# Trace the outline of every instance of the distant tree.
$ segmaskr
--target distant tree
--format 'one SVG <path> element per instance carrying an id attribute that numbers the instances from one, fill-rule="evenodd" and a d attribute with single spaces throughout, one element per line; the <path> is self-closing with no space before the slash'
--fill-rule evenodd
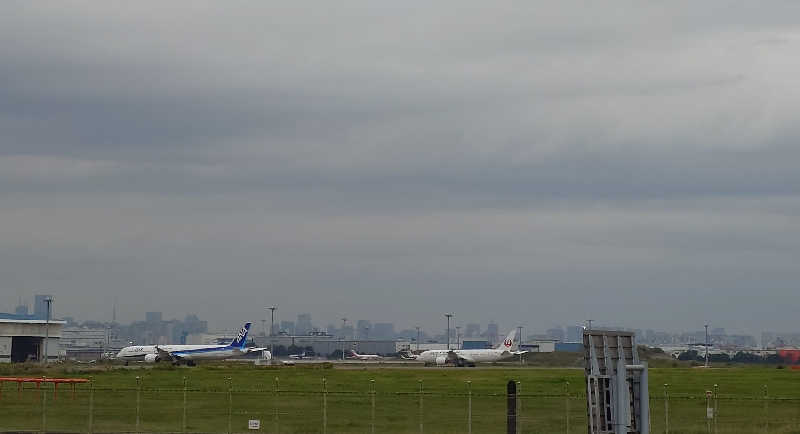
<path id="1" fill-rule="evenodd" d="M 695 350 L 689 350 L 679 354 L 678 359 L 678 360 L 683 361 L 697 361 L 699 360 L 698 356 L 698 352 Z"/>
<path id="2" fill-rule="evenodd" d="M 337 360 L 342 358 L 342 350 L 338 349 L 336 349 L 331 353 L 327 355 L 327 358 L 331 360 Z"/>
<path id="3" fill-rule="evenodd" d="M 721 363 L 727 363 L 731 361 L 730 355 L 723 353 L 719 354 L 709 354 L 709 360 L 710 362 Z"/>
<path id="4" fill-rule="evenodd" d="M 735 354 L 731 360 L 736 363 L 746 363 L 750 364 L 759 363 L 763 363 L 764 359 L 761 357 L 759 355 L 747 352 L 740 351 Z"/>
<path id="5" fill-rule="evenodd" d="M 778 354 L 771 354 L 766 357 L 765 356 L 764 362 L 770 364 L 780 364 L 784 363 L 784 359 Z"/>
<path id="6" fill-rule="evenodd" d="M 288 355 L 287 348 L 283 345 L 276 345 L 278 346 L 274 346 L 274 356 L 286 356 Z"/>
<path id="7" fill-rule="evenodd" d="M 305 351 L 307 356 L 316 356 L 313 346 L 307 346 L 305 347 L 304 347 L 303 351 Z"/>

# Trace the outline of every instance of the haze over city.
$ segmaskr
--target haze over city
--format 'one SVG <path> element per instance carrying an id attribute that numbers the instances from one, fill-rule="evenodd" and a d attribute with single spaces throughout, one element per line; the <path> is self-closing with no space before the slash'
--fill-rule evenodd
<path id="1" fill-rule="evenodd" d="M 372 2 L 314 2 L 301 5 L 194 3 L 190 7 L 146 1 L 121 4 L 65 1 L 56 3 L 5 2 L 0 9 L 0 311 L 11 311 L 21 297 L 52 293 L 56 315 L 108 322 L 115 300 L 118 321 L 142 320 L 145 311 L 162 311 L 166 319 L 196 314 L 214 328 L 231 328 L 267 317 L 264 306 L 279 305 L 279 321 L 308 311 L 319 324 L 337 323 L 342 316 L 442 331 L 445 312 L 455 312 L 458 323 L 497 321 L 503 330 L 519 324 L 532 331 L 594 319 L 603 324 L 666 330 L 700 330 L 707 321 L 731 332 L 797 331 L 800 236 L 800 128 L 795 118 L 800 105 L 798 3 L 675 2 L 608 8 L 602 3 Z"/>

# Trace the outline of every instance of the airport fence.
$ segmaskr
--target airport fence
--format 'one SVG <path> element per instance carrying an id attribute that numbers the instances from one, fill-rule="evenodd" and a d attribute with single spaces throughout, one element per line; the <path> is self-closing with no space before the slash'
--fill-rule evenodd
<path id="1" fill-rule="evenodd" d="M 135 387 L 117 388 L 91 383 L 75 387 L 54 389 L 52 384 L 45 383 L 40 386 L 7 384 L 0 391 L 0 431 L 55 432 L 190 432 L 351 433 L 506 433 L 506 399 L 504 385 L 498 384 L 497 393 L 473 393 L 471 382 L 465 382 L 461 393 L 442 393 L 427 389 L 422 381 L 407 385 L 403 391 L 381 390 L 373 380 L 356 391 L 331 389 L 323 378 L 316 390 L 284 390 L 277 378 L 272 386 L 252 389 L 219 388 L 209 389 L 194 387 L 184 378 L 184 387 L 168 389 L 148 387 L 138 382 Z M 770 396 L 766 387 L 753 391 L 751 395 L 725 395 L 716 387 L 708 397 L 703 389 L 696 394 L 671 394 L 666 386 L 661 390 L 650 388 L 651 433 L 755 433 L 800 432 L 800 397 Z M 562 395 L 526 393 L 524 384 L 518 384 L 517 429 L 518 433 L 586 433 L 586 396 L 572 392 L 566 384 Z"/>

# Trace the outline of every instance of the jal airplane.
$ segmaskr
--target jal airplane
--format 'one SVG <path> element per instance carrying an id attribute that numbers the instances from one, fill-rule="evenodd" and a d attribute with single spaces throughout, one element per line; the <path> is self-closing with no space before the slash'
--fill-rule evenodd
<path id="1" fill-rule="evenodd" d="M 351 358 L 354 358 L 363 361 L 379 360 L 383 358 L 382 357 L 376 354 L 359 354 L 354 351 L 355 350 L 350 350 L 351 356 Z"/>
<path id="2" fill-rule="evenodd" d="M 442 365 L 449 364 L 453 364 L 457 366 L 475 366 L 476 363 L 483 362 L 487 363 L 500 361 L 518 355 L 526 353 L 525 351 L 512 351 L 515 342 L 516 330 L 514 328 L 499 346 L 493 349 L 443 350 L 427 350 L 418 355 L 410 357 L 428 364 Z"/>
<path id="3" fill-rule="evenodd" d="M 262 352 L 264 358 L 271 359 L 271 354 L 267 348 L 245 348 L 248 332 L 252 323 L 247 322 L 229 345 L 165 345 L 131 346 L 126 347 L 119 351 L 116 358 L 125 361 L 126 365 L 131 361 L 141 361 L 152 363 L 163 361 L 170 361 L 174 364 L 186 364 L 193 367 L 196 360 L 217 360 L 235 357 L 255 352 Z"/>

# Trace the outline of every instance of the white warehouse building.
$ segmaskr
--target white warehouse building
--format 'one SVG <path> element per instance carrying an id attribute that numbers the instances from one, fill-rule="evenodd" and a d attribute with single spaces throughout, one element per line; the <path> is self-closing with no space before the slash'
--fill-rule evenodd
<path id="1" fill-rule="evenodd" d="M 39 361 L 43 360 L 46 345 L 48 360 L 57 360 L 60 352 L 60 340 L 65 321 L 57 320 L 47 320 L 31 315 L 20 315 L 0 313 L 0 363 L 4 363 L 32 361 Z M 45 346 L 45 336 L 49 337 Z"/>

